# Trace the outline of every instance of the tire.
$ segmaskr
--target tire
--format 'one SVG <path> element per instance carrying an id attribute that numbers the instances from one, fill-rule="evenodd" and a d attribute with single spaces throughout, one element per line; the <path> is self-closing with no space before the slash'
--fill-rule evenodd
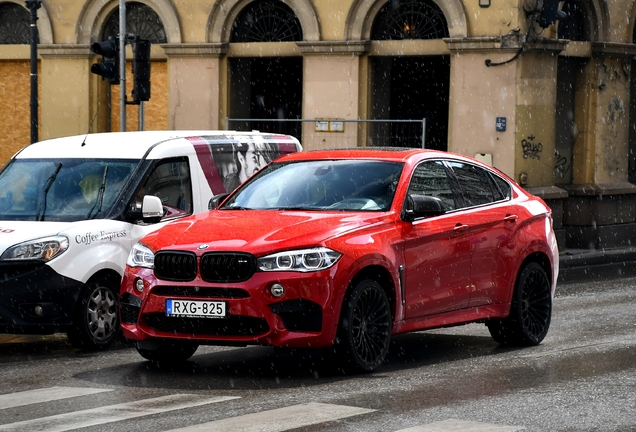
<path id="1" fill-rule="evenodd" d="M 389 301 L 382 287 L 375 281 L 367 279 L 360 282 L 345 296 L 339 327 L 338 340 L 335 348 L 339 358 L 343 361 L 346 369 L 352 369 L 357 372 L 370 372 L 378 368 L 385 361 L 389 348 L 392 326 L 392 319 Z"/>
<path id="2" fill-rule="evenodd" d="M 492 320 L 486 323 L 493 339 L 497 342 L 504 345 L 517 345 L 534 346 L 540 344 L 547 334 L 550 325 L 552 305 L 551 285 L 546 273 L 540 265 L 534 262 L 526 265 L 519 274 L 515 287 L 511 304 L 510 314 L 507 318 L 500 320 Z"/>
<path id="3" fill-rule="evenodd" d="M 157 349 L 152 349 L 140 348 L 138 344 L 136 344 L 136 348 L 139 354 L 144 358 L 158 365 L 173 365 L 187 361 L 195 353 L 198 348 L 198 344 L 194 343 L 178 341 L 171 342 L 169 341 L 159 341 Z"/>
<path id="4" fill-rule="evenodd" d="M 73 346 L 83 349 L 106 349 L 118 335 L 120 327 L 120 320 L 118 306 L 118 290 L 119 286 L 105 278 L 99 278 L 88 282 L 80 294 L 72 326 L 67 333 Z"/>

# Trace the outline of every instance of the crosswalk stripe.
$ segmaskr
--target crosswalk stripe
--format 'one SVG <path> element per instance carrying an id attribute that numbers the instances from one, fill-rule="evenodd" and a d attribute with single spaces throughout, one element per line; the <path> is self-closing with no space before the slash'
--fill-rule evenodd
<path id="1" fill-rule="evenodd" d="M 403 429 L 395 432 L 514 432 L 524 429 L 523 427 L 500 425 L 477 422 L 450 419 L 444 421 Z"/>
<path id="2" fill-rule="evenodd" d="M 307 403 L 224 419 L 177 429 L 169 432 L 223 432 L 230 431 L 253 432 L 280 432 L 321 423 L 372 412 L 376 410 L 355 407 L 320 403 Z"/>
<path id="3" fill-rule="evenodd" d="M 0 410 L 33 404 L 46 402 L 80 396 L 85 396 L 99 393 L 112 391 L 112 389 L 89 388 L 69 387 L 56 387 L 44 388 L 0 395 Z"/>
<path id="4" fill-rule="evenodd" d="M 193 407 L 235 399 L 240 397 L 208 397 L 190 394 L 177 394 L 96 408 L 79 411 L 8 424 L 0 425 L 0 431 L 25 432 L 45 431 L 50 432 L 59 432 L 98 425 L 155 414 Z"/>

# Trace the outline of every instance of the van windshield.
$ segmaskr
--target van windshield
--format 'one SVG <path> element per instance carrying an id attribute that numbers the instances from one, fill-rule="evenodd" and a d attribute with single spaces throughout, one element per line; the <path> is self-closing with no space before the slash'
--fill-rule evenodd
<path id="1" fill-rule="evenodd" d="M 75 221 L 104 217 L 115 204 L 140 160 L 72 159 L 15 159 L 0 174 L 0 220 L 28 220 Z"/>

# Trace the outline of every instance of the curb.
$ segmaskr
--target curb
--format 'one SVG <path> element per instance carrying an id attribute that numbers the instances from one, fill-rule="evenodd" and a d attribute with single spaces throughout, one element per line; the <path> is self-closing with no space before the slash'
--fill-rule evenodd
<path id="1" fill-rule="evenodd" d="M 558 282 L 564 284 L 595 280 L 604 279 L 611 279 L 636 276 L 636 248 L 631 247 L 627 248 L 623 248 L 599 250 L 566 250 L 561 252 L 559 260 L 560 268 Z"/>

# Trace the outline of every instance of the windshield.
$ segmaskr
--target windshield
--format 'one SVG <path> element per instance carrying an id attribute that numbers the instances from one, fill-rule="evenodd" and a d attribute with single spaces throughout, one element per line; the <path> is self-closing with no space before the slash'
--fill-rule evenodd
<path id="1" fill-rule="evenodd" d="M 0 175 L 0 220 L 39 220 L 74 221 L 102 217 L 112 208 L 139 161 L 130 160 L 62 159 L 57 160 L 45 159 L 18 159 L 12 161 Z"/>
<path id="2" fill-rule="evenodd" d="M 403 166 L 401 163 L 366 160 L 319 160 L 288 163 L 274 163 L 263 170 L 239 189 L 221 209 L 273 209 L 359 211 L 386 211 L 390 208 Z"/>

